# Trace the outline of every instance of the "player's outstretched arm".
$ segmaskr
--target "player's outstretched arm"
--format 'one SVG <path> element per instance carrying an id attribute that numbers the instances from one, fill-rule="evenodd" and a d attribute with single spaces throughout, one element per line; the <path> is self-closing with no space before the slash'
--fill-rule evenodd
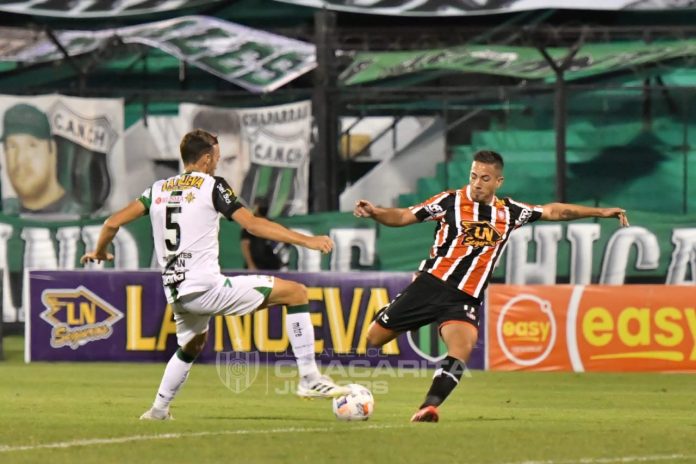
<path id="1" fill-rule="evenodd" d="M 360 200 L 356 202 L 353 214 L 357 217 L 371 218 L 384 225 L 395 227 L 399 227 L 408 225 L 419 222 L 416 216 L 407 208 L 389 208 L 377 207 L 367 200 Z"/>
<path id="2" fill-rule="evenodd" d="M 253 235 L 275 241 L 288 243 L 327 253 L 331 251 L 333 247 L 333 241 L 327 236 L 310 236 L 293 231 L 277 223 L 264 218 L 255 216 L 246 208 L 243 207 L 236 210 L 231 216 L 242 227 Z"/>
<path id="3" fill-rule="evenodd" d="M 107 218 L 102 227 L 95 250 L 86 253 L 81 257 L 80 262 L 84 264 L 95 261 L 99 262 L 104 261 L 110 261 L 114 258 L 113 254 L 107 252 L 107 248 L 117 233 L 121 226 L 126 224 L 142 216 L 146 213 L 146 209 L 141 201 L 135 200 L 119 211 Z"/>
<path id="4" fill-rule="evenodd" d="M 614 217 L 619 219 L 620 227 L 627 227 L 629 224 L 625 210 L 621 208 L 607 208 L 589 207 L 580 205 L 559 203 L 551 203 L 543 206 L 542 220 L 551 221 L 565 221 L 577 219 L 593 217 L 610 218 Z"/>

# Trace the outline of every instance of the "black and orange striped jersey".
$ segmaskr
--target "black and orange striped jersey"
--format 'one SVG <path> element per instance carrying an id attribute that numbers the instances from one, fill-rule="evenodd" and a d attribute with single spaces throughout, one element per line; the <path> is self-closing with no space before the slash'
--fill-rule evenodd
<path id="1" fill-rule="evenodd" d="M 542 207 L 518 202 L 508 198 L 494 198 L 490 204 L 479 203 L 472 200 L 470 194 L 470 186 L 462 189 L 443 192 L 434 196 L 420 204 L 409 208 L 419 221 L 438 221 L 429 258 L 422 261 L 419 270 L 430 274 L 478 299 L 486 287 L 495 266 L 505 247 L 512 231 L 526 223 L 538 220 L 542 214 Z"/>

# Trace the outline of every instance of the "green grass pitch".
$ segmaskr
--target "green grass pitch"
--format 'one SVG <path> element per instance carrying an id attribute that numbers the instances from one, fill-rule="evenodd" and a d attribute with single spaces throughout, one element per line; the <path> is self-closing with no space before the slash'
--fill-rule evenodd
<path id="1" fill-rule="evenodd" d="M 22 338 L 10 337 L 5 340 L 6 361 L 0 362 L 0 463 L 147 463 L 212 462 L 241 463 L 259 462 L 316 463 L 337 462 L 395 464 L 422 462 L 545 464 L 655 462 L 696 463 L 696 380 L 693 375 L 532 373 L 498 373 L 473 371 L 470 378 L 465 378 L 441 410 L 440 424 L 410 424 L 408 420 L 430 384 L 429 376 L 369 377 L 387 387 L 389 393 L 377 393 L 374 417 L 363 423 L 340 423 L 332 416 L 330 400 L 301 400 L 288 394 L 266 393 L 267 389 L 283 388 L 284 379 L 262 371 L 249 389 L 235 394 L 221 383 L 215 365 L 197 365 L 172 408 L 176 420 L 169 422 L 141 422 L 136 418 L 149 406 L 161 376 L 164 364 L 127 364 L 23 363 Z M 372 373 L 362 370 L 356 381 L 362 381 Z"/>

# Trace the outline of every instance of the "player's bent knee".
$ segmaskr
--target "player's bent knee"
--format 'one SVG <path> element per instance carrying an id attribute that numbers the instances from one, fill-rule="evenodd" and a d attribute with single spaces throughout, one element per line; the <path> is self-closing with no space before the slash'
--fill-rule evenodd
<path id="1" fill-rule="evenodd" d="M 301 295 L 303 299 L 307 299 L 308 292 L 307 287 L 303 284 L 295 282 L 295 287 L 296 285 L 295 292 L 299 295 Z"/>
<path id="2" fill-rule="evenodd" d="M 371 348 L 375 348 L 380 346 L 383 344 L 381 344 L 378 336 L 371 332 L 368 332 L 367 337 L 366 335 L 367 346 Z"/>
<path id="3" fill-rule="evenodd" d="M 307 287 L 303 284 L 296 282 L 292 282 L 291 289 L 291 294 L 288 298 L 288 304 L 293 305 L 304 304 L 308 302 L 308 294 Z"/>
<path id="4" fill-rule="evenodd" d="M 276 278 L 272 291 L 266 302 L 267 305 L 275 305 L 279 304 L 293 306 L 308 303 L 307 289 L 303 284 L 293 281 Z"/>
<path id="5" fill-rule="evenodd" d="M 467 361 L 475 345 L 475 343 L 460 342 L 455 344 L 449 344 L 447 347 L 449 356 L 458 359 L 462 361 Z"/>

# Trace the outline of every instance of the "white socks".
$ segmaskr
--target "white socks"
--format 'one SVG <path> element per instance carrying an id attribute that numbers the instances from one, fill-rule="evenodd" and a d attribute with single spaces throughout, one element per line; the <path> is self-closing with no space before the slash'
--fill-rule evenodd
<path id="1" fill-rule="evenodd" d="M 316 364 L 314 349 L 315 335 L 309 312 L 303 311 L 301 312 L 289 312 L 286 317 L 285 324 L 287 335 L 297 362 L 300 377 L 317 378 L 321 375 Z M 160 410 L 167 410 L 177 393 L 185 382 L 194 360 L 179 348 L 167 364 L 154 402 L 153 407 Z"/>
<path id="2" fill-rule="evenodd" d="M 171 402 L 188 377 L 193 361 L 187 362 L 180 358 L 190 358 L 179 348 L 169 361 L 165 369 L 161 383 L 153 405 L 156 409 L 167 410 Z"/>
<path id="3" fill-rule="evenodd" d="M 312 325 L 309 312 L 298 312 L 294 313 L 288 312 L 285 321 L 286 332 L 296 358 L 300 377 L 308 377 L 312 379 L 320 375 L 315 359 L 314 346 L 315 338 L 313 325 Z"/>

